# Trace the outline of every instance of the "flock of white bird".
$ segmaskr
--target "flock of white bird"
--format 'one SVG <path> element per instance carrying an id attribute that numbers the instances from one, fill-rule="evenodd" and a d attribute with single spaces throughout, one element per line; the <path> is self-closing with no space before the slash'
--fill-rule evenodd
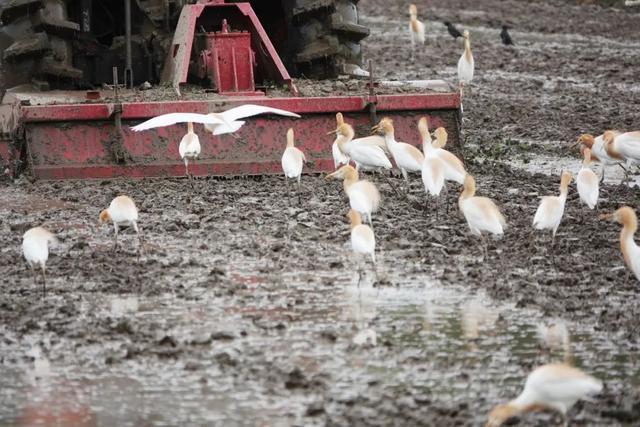
<path id="1" fill-rule="evenodd" d="M 392 120 L 384 117 L 372 130 L 381 134 L 355 138 L 354 130 L 341 113 L 336 113 L 337 128 L 329 133 L 337 135 L 332 147 L 335 169 L 325 179 L 341 179 L 350 207 L 348 214 L 351 226 L 351 247 L 355 254 L 368 256 L 375 265 L 376 242 L 372 218 L 382 201 L 375 183 L 359 179 L 359 171 L 384 171 L 393 169 L 392 159 L 407 183 L 410 173 L 420 173 L 427 198 L 438 199 L 446 190 L 446 182 L 453 182 L 463 186 L 458 201 L 459 210 L 466 220 L 471 233 L 480 237 L 483 244 L 483 257 L 488 257 L 485 234 L 502 235 L 507 223 L 496 204 L 489 198 L 476 196 L 476 181 L 466 170 L 462 161 L 446 149 L 447 133 L 444 128 L 435 129 L 433 136 L 429 131 L 427 119 L 422 117 L 416 126 L 422 142 L 422 150 L 396 139 Z M 543 365 L 530 373 L 521 394 L 514 400 L 496 407 L 490 412 L 487 426 L 498 426 L 513 416 L 539 409 L 554 409 L 564 416 L 576 401 L 589 394 L 601 392 L 602 382 L 566 363 Z M 630 166 L 640 162 L 640 132 L 623 133 L 608 131 L 599 136 L 582 135 L 574 145 L 582 144 L 583 164 L 577 178 L 577 188 L 581 201 L 591 210 L 597 206 L 600 181 L 589 165 L 597 160 L 603 167 L 614 164 Z M 180 140 L 179 153 L 184 162 L 186 174 L 191 178 L 188 167 L 190 161 L 195 162 L 201 151 L 200 140 L 193 128 L 193 123 L 203 123 L 206 130 L 215 135 L 235 132 L 245 123 L 240 119 L 267 113 L 299 118 L 295 113 L 273 108 L 253 105 L 244 105 L 223 112 L 210 114 L 174 113 L 159 116 L 131 128 L 138 131 L 188 122 L 188 133 Z M 534 215 L 533 228 L 540 230 L 550 230 L 552 237 L 552 246 L 565 209 L 571 174 L 565 171 L 561 174 L 559 195 L 544 197 Z M 620 246 L 626 265 L 640 281 L 640 251 L 633 238 L 638 225 L 635 212 L 630 207 L 622 207 L 613 213 L 600 215 L 604 219 L 612 219 L 622 224 Z M 44 291 L 46 282 L 45 268 L 50 246 L 57 238 L 43 227 L 34 227 L 23 235 L 23 254 L 32 270 L 40 268 Z M 121 227 L 132 227 L 140 237 L 138 225 L 138 211 L 133 200 L 125 195 L 115 198 L 99 216 L 100 223 L 111 222 L 114 227 L 114 248 Z M 305 158 L 304 153 L 295 146 L 293 129 L 288 129 L 286 148 L 282 156 L 282 168 L 286 181 L 295 180 L 299 189 Z M 469 32 L 464 30 L 464 51 L 458 63 L 458 76 L 461 89 L 473 79 L 474 65 Z M 425 25 L 418 20 L 416 5 L 409 8 L 412 51 L 425 40 Z M 382 177 L 391 183 L 383 172 Z"/>

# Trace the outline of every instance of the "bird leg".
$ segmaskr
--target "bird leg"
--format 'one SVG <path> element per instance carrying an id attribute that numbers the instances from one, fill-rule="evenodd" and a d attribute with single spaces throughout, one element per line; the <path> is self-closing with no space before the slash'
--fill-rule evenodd
<path id="1" fill-rule="evenodd" d="M 46 279 L 45 266 L 43 263 L 42 267 L 42 271 L 43 287 L 43 298 L 46 294 Z"/>
<path id="2" fill-rule="evenodd" d="M 301 186 L 300 177 L 299 175 L 297 182 L 297 192 L 299 205 L 301 205 L 302 204 L 301 199 Z"/>
<path id="3" fill-rule="evenodd" d="M 133 222 L 133 227 L 137 234 L 138 238 L 138 243 L 137 260 L 139 261 L 141 253 L 144 252 L 144 241 L 143 237 L 140 232 L 136 222 Z"/>
<path id="4" fill-rule="evenodd" d="M 115 229 L 114 238 L 114 242 L 113 251 L 117 251 L 117 245 L 118 247 L 117 241 L 119 229 L 117 224 L 114 221 L 114 231 Z"/>
<path id="5" fill-rule="evenodd" d="M 397 189 L 391 182 L 389 178 L 385 175 L 383 175 L 386 181 L 390 186 L 396 194 L 397 196 L 401 196 L 403 195 L 399 193 Z"/>
<path id="6" fill-rule="evenodd" d="M 557 273 L 557 268 L 555 256 L 555 233 L 552 234 L 552 239 L 550 247 L 550 256 L 552 263 L 553 266 Z"/>

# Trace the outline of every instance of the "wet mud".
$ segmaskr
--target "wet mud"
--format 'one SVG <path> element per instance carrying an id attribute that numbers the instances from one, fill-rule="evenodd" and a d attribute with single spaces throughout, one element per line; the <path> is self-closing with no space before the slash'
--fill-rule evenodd
<path id="1" fill-rule="evenodd" d="M 564 349 L 544 349 L 536 335 L 538 325 L 565 322 L 571 338 L 570 350 L 573 363 L 605 381 L 605 390 L 591 401 L 579 402 L 571 412 L 572 425 L 627 426 L 640 424 L 639 283 L 627 276 L 618 247 L 619 226 L 596 217 L 623 204 L 639 207 L 639 190 L 610 183 L 603 186 L 597 213 L 583 208 L 572 183 L 565 215 L 552 250 L 549 235 L 531 233 L 531 220 L 541 196 L 557 193 L 560 171 L 525 171 L 510 164 L 513 159 L 576 155 L 566 148 L 580 133 L 610 127 L 638 127 L 636 69 L 640 38 L 629 29 L 637 15 L 552 1 L 529 8 L 527 1 L 482 1 L 473 10 L 459 11 L 460 2 L 431 2 L 426 14 L 429 34 L 422 60 L 408 62 L 405 3 L 374 0 L 359 3 L 363 22 L 373 29 L 364 51 L 378 61 L 380 78 L 420 79 L 443 78 L 453 82 L 460 48 L 433 19 L 463 21 L 471 26 L 477 77 L 464 100 L 465 159 L 478 184 L 478 194 L 494 198 L 508 220 L 506 236 L 489 242 L 489 257 L 483 261 L 479 241 L 471 235 L 455 204 L 460 189 L 450 184 L 446 202 L 426 205 L 421 180 L 415 175 L 406 194 L 396 194 L 380 176 L 368 175 L 380 187 L 384 202 L 373 220 L 379 249 L 377 266 L 352 260 L 348 247 L 347 205 L 339 183 L 327 183 L 319 176 L 303 176 L 300 200 L 280 176 L 245 179 L 196 179 L 194 189 L 186 179 L 74 182 L 0 183 L 0 425 L 31 425 L 53 419 L 64 425 L 251 425 L 260 426 L 381 425 L 480 426 L 492 406 L 517 394 L 533 366 L 565 358 Z M 61 238 L 48 263 L 48 292 L 45 298 L 20 256 L 21 235 L 27 228 L 43 224 Z M 112 227 L 96 225 L 98 214 L 116 195 L 130 195 L 140 207 L 141 245 L 130 229 L 122 235 L 118 252 L 112 251 Z M 497 28 L 504 19 L 514 26 L 515 49 L 500 46 Z M 562 425 L 554 414 L 528 414 L 517 425 Z"/>

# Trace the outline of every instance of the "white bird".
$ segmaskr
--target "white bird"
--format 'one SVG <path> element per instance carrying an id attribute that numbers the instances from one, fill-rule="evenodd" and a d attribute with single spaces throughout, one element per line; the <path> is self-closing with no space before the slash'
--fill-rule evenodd
<path id="1" fill-rule="evenodd" d="M 471 51 L 470 44 L 470 36 L 468 30 L 464 30 L 463 34 L 464 46 L 464 51 L 458 62 L 458 75 L 459 83 L 461 87 L 467 84 L 471 83 L 474 73 L 474 59 Z"/>
<path id="2" fill-rule="evenodd" d="M 383 133 L 388 150 L 392 155 L 397 166 L 400 170 L 405 181 L 408 181 L 408 172 L 420 172 L 424 161 L 424 156 L 419 149 L 409 144 L 402 142 L 395 141 L 395 133 L 392 119 L 384 117 L 372 130 L 379 131 Z"/>
<path id="3" fill-rule="evenodd" d="M 304 162 L 306 162 L 306 158 L 303 152 L 294 146 L 294 131 L 291 127 L 287 132 L 287 145 L 281 160 L 283 170 L 287 184 L 288 184 L 288 179 L 297 179 L 298 195 L 300 199 L 300 180 Z"/>
<path id="4" fill-rule="evenodd" d="M 584 158 L 582 167 L 576 178 L 577 188 L 580 198 L 591 210 L 597 205 L 599 193 L 599 185 L 598 178 L 594 172 L 589 167 L 591 160 L 591 150 L 588 148 L 584 148 L 583 152 Z"/>
<path id="5" fill-rule="evenodd" d="M 445 180 L 455 182 L 464 185 L 464 180 L 467 174 L 464 165 L 460 159 L 449 151 L 444 149 L 448 138 L 448 135 L 446 131 L 443 127 L 438 127 L 434 132 L 436 139 L 435 143 L 433 143 L 435 150 L 435 155 L 443 161 L 445 168 L 444 172 Z M 425 120 L 425 127 L 426 125 L 426 118 Z"/>
<path id="6" fill-rule="evenodd" d="M 23 255 L 34 274 L 34 279 L 37 284 L 37 277 L 35 274 L 35 268 L 39 268 L 42 274 L 43 288 L 43 293 L 46 293 L 46 279 L 45 266 L 48 259 L 49 251 L 49 245 L 56 243 L 57 240 L 54 234 L 41 227 L 34 227 L 24 233 L 22 247 Z"/>
<path id="7" fill-rule="evenodd" d="M 138 236 L 139 242 L 139 249 L 141 246 L 139 229 L 137 224 L 138 218 L 138 210 L 132 199 L 124 195 L 115 197 L 111 202 L 110 205 L 106 210 L 102 210 L 99 215 L 99 219 L 100 223 L 104 223 L 110 221 L 113 223 L 115 235 L 114 244 L 114 250 L 117 249 L 117 240 L 120 227 L 132 227 Z"/>
<path id="8" fill-rule="evenodd" d="M 372 213 L 376 212 L 380 203 L 380 195 L 378 190 L 375 185 L 368 181 L 364 180 L 358 180 L 358 173 L 351 165 L 344 165 L 336 171 L 326 176 L 325 179 L 328 180 L 335 178 L 344 179 L 343 186 L 345 192 L 349 198 L 351 208 L 365 217 L 365 219 L 371 226 L 372 222 L 371 217 Z"/>
<path id="9" fill-rule="evenodd" d="M 335 140 L 332 145 L 332 154 L 334 161 L 334 169 L 336 169 L 340 166 L 349 164 L 350 158 L 344 153 L 343 153 L 338 145 L 338 140 L 341 136 L 337 135 Z M 343 114 L 339 112 L 336 114 L 337 128 L 344 123 Z"/>
<path id="10" fill-rule="evenodd" d="M 524 389 L 517 398 L 507 403 L 496 406 L 489 414 L 485 427 L 498 427 L 512 417 L 529 412 L 548 409 L 558 411 L 566 421 L 567 411 L 579 400 L 589 395 L 599 393 L 603 387 L 602 382 L 574 367 L 564 364 L 549 364 L 538 367 L 530 373 L 525 383 Z"/>
<path id="11" fill-rule="evenodd" d="M 594 138 L 591 134 L 582 134 L 571 147 L 581 144 L 592 151 L 591 156 L 592 161 L 597 161 L 601 163 L 602 167 L 602 173 L 601 182 L 605 181 L 604 180 L 606 166 L 621 164 L 624 159 L 618 154 L 610 150 L 610 154 L 605 148 L 604 141 L 604 134 L 598 136 Z M 610 131 L 615 135 L 619 134 L 618 132 Z"/>
<path id="12" fill-rule="evenodd" d="M 543 197 L 538 207 L 533 220 L 533 227 L 538 230 L 543 230 L 547 229 L 552 231 L 552 248 L 553 248 L 556 233 L 563 216 L 568 192 L 568 186 L 572 178 L 571 172 L 563 171 L 560 184 L 560 196 L 547 196 Z"/>
<path id="13" fill-rule="evenodd" d="M 438 197 L 444 187 L 445 180 L 444 173 L 444 165 L 441 159 L 435 155 L 436 149 L 432 146 L 432 142 L 427 127 L 426 117 L 419 120 L 418 126 L 423 142 L 424 159 L 421 170 L 421 175 L 427 196 Z M 436 213 L 439 211 L 436 208 Z"/>
<path id="14" fill-rule="evenodd" d="M 417 19 L 417 8 L 415 4 L 411 4 L 409 7 L 410 20 L 409 25 L 409 30 L 411 38 L 411 56 L 412 60 L 415 56 L 416 42 L 420 45 L 424 45 L 425 41 L 425 27 L 424 23 Z"/>
<path id="15" fill-rule="evenodd" d="M 570 363 L 571 359 L 570 339 L 568 330 L 564 322 L 558 322 L 548 326 L 543 324 L 537 324 L 537 332 L 538 340 L 541 346 L 550 350 L 561 349 L 564 351 L 564 363 Z"/>
<path id="16" fill-rule="evenodd" d="M 187 176 L 191 178 L 191 176 L 188 171 L 188 163 L 191 158 L 194 162 L 200 154 L 201 148 L 198 135 L 194 133 L 193 122 L 187 122 L 188 130 L 181 140 L 179 146 L 179 153 L 181 157 L 184 161 L 185 167 L 185 172 Z"/>
<path id="17" fill-rule="evenodd" d="M 241 119 L 268 113 L 284 116 L 300 118 L 298 114 L 276 108 L 247 104 L 219 113 L 200 114 L 196 113 L 171 113 L 158 116 L 148 120 L 131 128 L 135 132 L 186 122 L 201 123 L 205 125 L 205 129 L 215 135 L 219 135 L 236 132 L 245 122 L 239 120 Z"/>
<path id="18" fill-rule="evenodd" d="M 373 263 L 375 263 L 375 237 L 373 231 L 368 225 L 362 224 L 360 214 L 353 209 L 350 209 L 348 215 L 351 225 L 351 244 L 353 252 L 357 254 L 369 255 Z"/>
<path id="19" fill-rule="evenodd" d="M 638 227 L 636 214 L 632 208 L 625 206 L 620 208 L 612 214 L 605 214 L 601 215 L 600 219 L 611 219 L 623 225 L 620 235 L 620 247 L 625 263 L 629 269 L 640 282 L 640 249 L 633 238 Z"/>
<path id="20" fill-rule="evenodd" d="M 480 236 L 483 242 L 484 256 L 488 257 L 488 250 L 483 233 L 484 231 L 497 235 L 502 235 L 506 226 L 506 220 L 492 200 L 488 198 L 475 196 L 476 186 L 474 178 L 470 175 L 467 175 L 464 182 L 464 188 L 459 197 L 459 207 L 467 222 L 472 234 Z"/>
<path id="21" fill-rule="evenodd" d="M 377 170 L 378 169 L 391 169 L 392 165 L 382 148 L 379 145 L 358 143 L 353 140 L 355 134 L 352 126 L 346 122 L 336 127 L 338 128 L 330 133 L 337 133 L 338 137 L 336 142 L 340 150 L 352 159 L 356 164 L 356 171 L 361 168 Z"/>

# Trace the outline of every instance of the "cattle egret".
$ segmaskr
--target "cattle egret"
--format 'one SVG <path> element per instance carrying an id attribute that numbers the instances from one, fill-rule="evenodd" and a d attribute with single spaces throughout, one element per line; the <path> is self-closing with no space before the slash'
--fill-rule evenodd
<path id="1" fill-rule="evenodd" d="M 43 295 L 46 291 L 46 279 L 45 266 L 48 259 L 49 251 L 49 245 L 57 242 L 55 235 L 41 227 L 34 227 L 24 233 L 22 247 L 23 255 L 32 271 L 35 283 L 37 283 L 37 277 L 35 268 L 39 268 L 42 274 L 43 290 Z"/>
<path id="2" fill-rule="evenodd" d="M 603 387 L 602 382 L 578 369 L 565 364 L 547 364 L 539 367 L 529 374 L 522 392 L 517 398 L 507 403 L 496 406 L 489 414 L 486 427 L 498 427 L 510 418 L 525 413 L 540 410 L 554 410 L 559 412 L 566 421 L 567 411 L 579 400 L 589 395 L 599 393 Z"/>
<path id="3" fill-rule="evenodd" d="M 473 78 L 474 72 L 474 59 L 471 51 L 470 44 L 470 38 L 468 30 L 464 30 L 463 36 L 464 44 L 464 51 L 458 62 L 458 76 L 459 82 L 461 89 L 465 84 L 470 84 Z"/>
<path id="4" fill-rule="evenodd" d="M 584 148 L 583 152 L 584 158 L 582 167 L 576 178 L 577 188 L 580 198 L 590 209 L 594 209 L 597 204 L 599 192 L 599 184 L 597 176 L 589 167 L 591 160 L 591 150 L 588 148 Z"/>
<path id="5" fill-rule="evenodd" d="M 336 138 L 332 145 L 332 154 L 334 161 L 334 169 L 336 169 L 342 165 L 348 165 L 351 159 L 344 153 L 343 153 L 338 145 L 338 140 L 340 137 L 338 134 Z M 344 123 L 343 114 L 339 112 L 336 115 L 336 121 L 338 127 Z"/>
<path id="6" fill-rule="evenodd" d="M 360 214 L 352 208 L 347 215 L 350 220 L 351 234 L 351 246 L 353 251 L 356 256 L 364 255 L 370 257 L 375 269 L 375 237 L 373 231 L 369 226 L 362 224 Z M 361 276 L 360 271 L 359 272 L 358 285 L 359 287 Z M 356 260 L 359 264 L 359 260 Z"/>
<path id="7" fill-rule="evenodd" d="M 301 118 L 298 114 L 283 110 L 264 106 L 247 104 L 219 113 L 200 114 L 194 113 L 171 113 L 157 116 L 131 128 L 135 132 L 172 125 L 178 123 L 189 122 L 200 123 L 204 124 L 206 130 L 210 132 L 214 135 L 219 135 L 236 132 L 245 122 L 239 120 L 241 119 L 268 113 L 273 114 L 290 117 Z"/>
<path id="8" fill-rule="evenodd" d="M 574 147 L 581 144 L 585 147 L 591 149 L 591 160 L 600 162 L 602 166 L 602 173 L 601 182 L 604 182 L 605 172 L 605 167 L 611 165 L 620 164 L 623 160 L 621 156 L 612 152 L 613 157 L 608 153 L 604 146 L 604 134 L 594 138 L 591 134 L 582 134 L 571 147 Z"/>
<path id="9" fill-rule="evenodd" d="M 568 330 L 564 322 L 558 322 L 548 326 L 543 324 L 537 324 L 537 332 L 538 340 L 541 346 L 542 347 L 552 351 L 556 349 L 562 349 L 564 352 L 564 363 L 570 363 L 571 359 L 570 339 Z"/>
<path id="10" fill-rule="evenodd" d="M 640 131 L 622 133 L 618 133 L 611 131 L 606 131 L 603 135 L 603 142 L 606 153 L 613 158 L 619 157 L 625 161 L 628 167 L 640 162 Z M 625 177 L 628 177 L 628 172 L 625 168 Z"/>
<path id="11" fill-rule="evenodd" d="M 445 180 L 444 175 L 444 165 L 441 159 L 437 157 L 435 153 L 436 149 L 432 145 L 431 139 L 427 127 L 426 118 L 421 118 L 418 125 L 419 131 L 422 137 L 423 143 L 424 159 L 421 171 L 421 175 L 427 196 L 438 197 L 443 189 Z M 436 206 L 436 214 L 438 214 L 438 209 Z"/>
<path id="12" fill-rule="evenodd" d="M 538 230 L 552 230 L 552 249 L 555 242 L 555 236 L 560 223 L 563 216 L 568 192 L 568 186 L 572 177 L 571 173 L 567 171 L 562 172 L 560 186 L 560 196 L 547 196 L 543 197 L 538 207 L 533 220 L 533 227 Z"/>
<path id="13" fill-rule="evenodd" d="M 408 172 L 420 172 L 424 161 L 424 156 L 419 149 L 409 144 L 402 142 L 395 141 L 395 134 L 393 122 L 390 118 L 383 118 L 372 130 L 379 131 L 384 134 L 386 144 L 389 151 L 392 155 L 397 166 L 400 170 L 405 181 L 408 182 Z"/>
<path id="14" fill-rule="evenodd" d="M 411 38 L 411 58 L 414 59 L 415 55 L 416 43 L 420 45 L 424 45 L 425 41 L 425 26 L 421 21 L 417 19 L 417 8 L 415 4 L 411 4 L 409 7 L 410 20 L 409 25 L 409 30 Z"/>
<path id="15" fill-rule="evenodd" d="M 435 155 L 442 160 L 445 166 L 444 174 L 447 181 L 453 181 L 463 185 L 465 177 L 467 173 L 461 160 L 456 156 L 450 152 L 444 149 L 448 138 L 448 135 L 446 131 L 443 127 L 439 127 L 434 132 L 436 139 L 435 143 L 432 144 L 436 148 Z"/>
<path id="16" fill-rule="evenodd" d="M 125 195 L 121 195 L 113 199 L 107 209 L 100 212 L 99 219 L 100 223 L 104 223 L 110 221 L 113 223 L 115 236 L 114 237 L 114 250 L 117 250 L 117 240 L 120 227 L 132 227 L 138 236 L 139 242 L 139 247 L 141 247 L 139 228 L 137 224 L 138 218 L 138 210 L 132 199 Z"/>
<path id="17" fill-rule="evenodd" d="M 356 171 L 361 168 L 377 170 L 380 169 L 391 169 L 392 165 L 384 151 L 380 146 L 373 144 L 356 143 L 353 139 L 355 134 L 352 126 L 347 123 L 343 123 L 338 126 L 336 130 L 329 133 L 337 133 L 338 137 L 336 142 L 340 150 L 352 159 L 356 164 Z"/>
<path id="18" fill-rule="evenodd" d="M 294 131 L 290 128 L 287 132 L 287 145 L 282 157 L 282 168 L 288 185 L 288 179 L 297 179 L 298 198 L 300 199 L 300 180 L 304 162 L 306 162 L 306 158 L 302 151 L 294 146 Z"/>
<path id="19" fill-rule="evenodd" d="M 637 216 L 633 209 L 627 206 L 623 206 L 613 213 L 601 215 L 600 219 L 611 219 L 623 225 L 620 235 L 620 247 L 625 263 L 629 269 L 640 282 L 640 249 L 634 240 L 634 235 L 637 229 Z"/>
<path id="20" fill-rule="evenodd" d="M 380 195 L 375 185 L 368 181 L 364 180 L 358 180 L 358 173 L 350 164 L 342 167 L 336 171 L 326 176 L 325 179 L 330 180 L 334 178 L 343 179 L 343 187 L 345 192 L 349 198 L 351 208 L 362 215 L 369 224 L 372 225 L 371 214 L 377 211 L 380 203 Z"/>
<path id="21" fill-rule="evenodd" d="M 484 253 L 484 257 L 488 257 L 488 250 L 483 231 L 497 235 L 502 235 L 506 226 L 506 220 L 492 200 L 488 198 L 475 196 L 476 186 L 474 178 L 470 175 L 466 175 L 464 182 L 464 188 L 459 197 L 459 207 L 467 222 L 472 234 L 479 236 L 482 240 Z"/>
<path id="22" fill-rule="evenodd" d="M 188 131 L 183 137 L 180 142 L 179 147 L 179 153 L 181 157 L 184 161 L 185 167 L 185 172 L 188 177 L 191 178 L 191 176 L 188 171 L 188 165 L 189 159 L 192 159 L 194 163 L 200 153 L 201 149 L 199 138 L 197 134 L 195 134 L 193 126 L 193 122 L 188 122 Z"/>

